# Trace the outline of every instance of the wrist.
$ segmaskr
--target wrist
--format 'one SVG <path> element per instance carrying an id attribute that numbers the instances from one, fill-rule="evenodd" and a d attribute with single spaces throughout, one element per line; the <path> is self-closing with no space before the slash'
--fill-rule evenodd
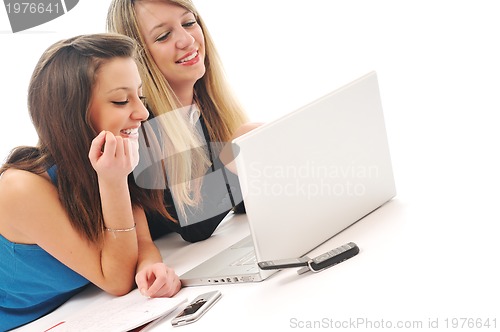
<path id="1" fill-rule="evenodd" d="M 100 187 L 116 188 L 122 190 L 125 188 L 128 190 L 128 176 L 107 176 L 99 175 L 98 173 L 97 180 L 98 178 L 98 183 Z"/>
<path id="2" fill-rule="evenodd" d="M 110 228 L 105 226 L 105 231 L 108 232 L 112 233 L 115 238 L 116 238 L 117 233 L 121 233 L 134 232 L 136 229 L 136 223 L 134 223 L 133 226 L 129 227 L 121 228 Z"/>

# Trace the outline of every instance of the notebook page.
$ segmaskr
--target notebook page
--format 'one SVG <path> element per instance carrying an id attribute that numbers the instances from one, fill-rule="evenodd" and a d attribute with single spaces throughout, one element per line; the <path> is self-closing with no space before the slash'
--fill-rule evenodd
<path id="1" fill-rule="evenodd" d="M 51 332 L 72 332 L 77 331 L 82 332 L 86 331 L 91 332 L 118 332 L 129 331 L 146 323 L 168 314 L 174 310 L 181 304 L 187 300 L 185 297 L 163 298 L 149 298 L 145 297 L 136 289 L 125 296 L 118 297 L 114 297 L 108 300 L 87 306 L 86 308 L 70 316 L 62 323 L 46 331 Z"/>

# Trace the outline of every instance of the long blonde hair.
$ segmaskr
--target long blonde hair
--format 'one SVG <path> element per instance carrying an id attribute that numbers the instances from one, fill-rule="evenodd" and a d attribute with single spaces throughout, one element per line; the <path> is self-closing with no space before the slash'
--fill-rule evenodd
<path id="1" fill-rule="evenodd" d="M 140 46 L 139 59 L 145 69 L 143 73 L 143 91 L 147 99 L 148 106 L 155 116 L 166 121 L 160 120 L 165 137 L 165 148 L 169 150 L 166 167 L 173 198 L 181 208 L 181 214 L 184 206 L 196 206 L 200 200 L 199 190 L 202 177 L 205 173 L 208 165 L 206 150 L 200 147 L 200 138 L 196 136 L 188 125 L 180 112 L 171 112 L 181 107 L 172 89 L 152 57 L 140 32 L 138 21 L 134 7 L 136 3 L 149 0 L 112 0 L 107 17 L 107 31 L 124 34 L 136 40 Z M 206 74 L 194 85 L 194 92 L 210 138 L 210 142 L 217 143 L 228 142 L 237 128 L 247 121 L 247 117 L 231 90 L 226 78 L 221 61 L 212 39 L 203 21 L 191 0 L 165 0 L 165 1 L 182 7 L 193 13 L 204 34 L 206 54 L 205 59 Z M 168 118 L 159 116 L 170 112 Z"/>

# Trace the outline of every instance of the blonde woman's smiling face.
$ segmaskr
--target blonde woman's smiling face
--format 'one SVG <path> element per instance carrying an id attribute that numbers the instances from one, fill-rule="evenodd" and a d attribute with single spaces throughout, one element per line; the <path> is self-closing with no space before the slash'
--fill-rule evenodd
<path id="1" fill-rule="evenodd" d="M 135 8 L 139 23 L 140 30 L 149 51 L 160 70 L 176 94 L 182 94 L 183 89 L 193 89 L 194 84 L 205 74 L 205 45 L 203 32 L 193 13 L 182 7 L 171 3 L 154 1 L 154 2 L 137 2 Z"/>

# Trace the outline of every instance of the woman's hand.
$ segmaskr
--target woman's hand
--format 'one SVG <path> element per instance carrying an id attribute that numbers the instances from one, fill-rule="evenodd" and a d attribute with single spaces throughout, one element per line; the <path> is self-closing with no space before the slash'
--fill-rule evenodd
<path id="1" fill-rule="evenodd" d="M 127 139 L 120 136 L 115 136 L 110 132 L 102 131 L 92 142 L 89 153 L 89 160 L 99 176 L 108 179 L 121 179 L 131 173 L 137 165 L 139 160 L 138 145 L 136 141 Z"/>
<path id="2" fill-rule="evenodd" d="M 181 283 L 178 277 L 175 273 L 174 270 L 163 263 L 155 263 L 144 268 L 135 275 L 136 283 L 140 291 L 144 296 L 151 297 L 172 297 L 181 289 Z"/>

